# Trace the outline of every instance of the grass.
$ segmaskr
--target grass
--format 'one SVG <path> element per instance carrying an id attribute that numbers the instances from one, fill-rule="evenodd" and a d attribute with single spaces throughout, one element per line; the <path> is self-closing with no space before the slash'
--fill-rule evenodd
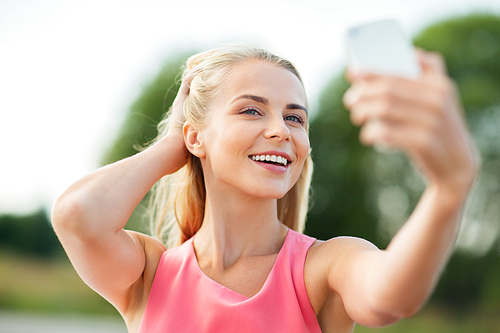
<path id="1" fill-rule="evenodd" d="M 83 283 L 67 259 L 63 259 L 46 261 L 1 251 L 0 256 L 0 308 L 12 310 L 50 312 L 78 312 L 98 314 L 116 315 L 117 311 L 109 303 Z"/>

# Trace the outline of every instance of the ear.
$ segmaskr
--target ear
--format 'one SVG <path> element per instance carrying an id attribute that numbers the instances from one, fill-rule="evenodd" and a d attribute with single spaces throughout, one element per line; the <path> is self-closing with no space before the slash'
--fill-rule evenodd
<path id="1" fill-rule="evenodd" d="M 200 137 L 200 131 L 192 126 L 189 122 L 185 122 L 183 129 L 183 133 L 185 144 L 188 150 L 194 155 L 200 158 L 205 157 L 205 152 L 203 144 Z"/>

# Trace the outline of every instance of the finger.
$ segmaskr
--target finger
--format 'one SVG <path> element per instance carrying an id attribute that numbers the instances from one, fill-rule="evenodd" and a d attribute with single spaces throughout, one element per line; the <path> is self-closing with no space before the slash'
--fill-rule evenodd
<path id="1" fill-rule="evenodd" d="M 383 121 L 371 121 L 361 128 L 359 138 L 361 143 L 368 146 L 382 146 L 391 149 L 400 149 L 405 151 L 410 155 L 419 155 L 420 152 L 425 150 L 432 138 L 428 130 L 422 127 L 410 126 L 395 122 Z"/>
<path id="2" fill-rule="evenodd" d="M 343 97 L 343 102 L 347 109 L 352 109 L 356 104 L 363 103 L 378 101 L 377 104 L 384 103 L 388 109 L 393 105 L 398 106 L 404 110 L 406 104 L 409 106 L 413 105 L 424 108 L 435 109 L 442 98 L 440 91 L 434 88 L 435 83 L 419 82 L 402 78 L 388 77 L 379 76 L 375 78 L 373 77 L 369 79 L 354 83 L 346 92 Z"/>
<path id="3" fill-rule="evenodd" d="M 392 96 L 398 96 L 402 98 L 412 98 L 413 94 L 409 91 L 414 91 L 414 82 L 410 82 L 407 80 L 399 78 L 386 77 L 380 76 L 365 76 L 364 80 L 353 83 L 343 96 L 343 102 L 348 108 L 363 99 L 384 98 L 389 98 Z"/>
<path id="4" fill-rule="evenodd" d="M 367 122 L 375 119 L 383 122 L 386 121 L 394 123 L 409 124 L 413 126 L 426 127 L 433 128 L 439 120 L 438 114 L 427 109 L 419 105 L 410 103 L 406 103 L 406 101 L 397 99 L 388 100 L 380 99 L 375 99 L 371 101 L 362 101 L 353 106 L 350 110 L 350 118 L 352 123 L 357 126 L 361 126 Z"/>
<path id="5" fill-rule="evenodd" d="M 391 139 L 390 134 L 393 126 L 389 125 L 386 121 L 386 124 L 376 120 L 371 120 L 364 125 L 361 129 L 359 135 L 359 139 L 362 144 L 368 146 L 374 146 L 376 145 L 385 147 L 390 149 L 395 148 L 401 148 L 395 144 Z"/>
<path id="6" fill-rule="evenodd" d="M 432 52 L 417 48 L 416 50 L 418 59 L 422 69 L 426 73 L 432 73 L 436 74 L 447 75 L 446 63 L 444 57 L 440 53 L 436 52 Z"/>
<path id="7" fill-rule="evenodd" d="M 186 71 L 184 72 L 180 88 L 178 94 L 181 95 L 188 95 L 189 93 L 191 83 L 194 77 L 198 74 L 198 70 L 196 69 L 191 69 L 193 70 Z"/>
<path id="8" fill-rule="evenodd" d="M 190 69 L 192 70 L 187 70 L 183 73 L 183 77 L 177 95 L 174 100 L 173 104 L 169 111 L 170 123 L 170 129 L 177 130 L 182 130 L 182 126 L 185 122 L 185 118 L 183 110 L 185 101 L 190 91 L 190 86 L 194 77 L 199 73 L 196 69 Z"/>
<path id="9" fill-rule="evenodd" d="M 377 75 L 372 73 L 366 72 L 355 68 L 351 66 L 348 66 L 345 71 L 344 75 L 347 81 L 352 83 L 353 82 L 361 80 L 368 79 L 374 77 L 378 76 Z"/>

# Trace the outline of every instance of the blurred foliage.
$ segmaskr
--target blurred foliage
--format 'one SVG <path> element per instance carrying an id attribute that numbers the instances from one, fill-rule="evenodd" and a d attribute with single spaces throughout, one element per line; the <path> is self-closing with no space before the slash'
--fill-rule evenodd
<path id="1" fill-rule="evenodd" d="M 54 258 L 62 253 L 62 248 L 53 230 L 47 214 L 43 209 L 30 215 L 21 216 L 11 215 L 4 215 L 0 216 L 0 250 L 5 253 L 6 252 L 28 255 L 44 259 Z"/>
<path id="2" fill-rule="evenodd" d="M 457 82 L 465 108 L 468 113 L 476 111 L 480 111 L 489 106 L 500 104 L 500 20 L 498 16 L 473 14 L 465 17 L 454 18 L 434 25 L 424 30 L 414 41 L 415 45 L 425 49 L 440 52 L 446 60 L 448 71 L 451 77 Z"/>
<path id="3" fill-rule="evenodd" d="M 308 216 L 308 222 L 306 226 L 306 233 L 321 239 L 326 239 L 341 235 L 353 235 L 369 239 L 380 245 L 375 236 L 377 227 L 377 217 L 368 200 L 370 189 L 367 180 L 365 167 L 372 150 L 359 144 L 358 137 L 359 130 L 350 124 L 349 115 L 342 103 L 342 96 L 349 85 L 342 76 L 333 80 L 325 89 L 320 99 L 319 110 L 312 122 L 310 128 L 310 139 L 314 164 L 312 208 Z"/>
<path id="4" fill-rule="evenodd" d="M 461 313 L 465 313 L 481 307 L 485 310 L 495 309 L 500 314 L 500 257 L 496 251 L 490 251 L 486 256 L 479 257 L 466 253 L 460 252 L 455 254 L 450 261 L 433 296 L 433 301 L 443 304 L 457 312 Z"/>

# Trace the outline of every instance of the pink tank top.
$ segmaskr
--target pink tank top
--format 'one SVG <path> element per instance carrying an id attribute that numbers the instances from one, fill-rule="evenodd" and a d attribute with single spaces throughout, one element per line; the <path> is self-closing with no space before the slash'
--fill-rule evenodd
<path id="1" fill-rule="evenodd" d="M 203 333 L 236 332 L 240 333 L 283 332 L 297 333 L 310 332 L 322 332 L 307 294 L 304 281 L 304 267 L 307 251 L 314 242 L 314 238 L 289 230 L 284 243 L 277 257 L 273 267 L 262 288 L 257 294 L 249 298 L 221 285 L 204 274 L 198 264 L 195 254 L 192 238 L 180 246 L 163 253 L 158 266 L 144 315 L 138 333 L 173 333 L 190 332 Z"/>

